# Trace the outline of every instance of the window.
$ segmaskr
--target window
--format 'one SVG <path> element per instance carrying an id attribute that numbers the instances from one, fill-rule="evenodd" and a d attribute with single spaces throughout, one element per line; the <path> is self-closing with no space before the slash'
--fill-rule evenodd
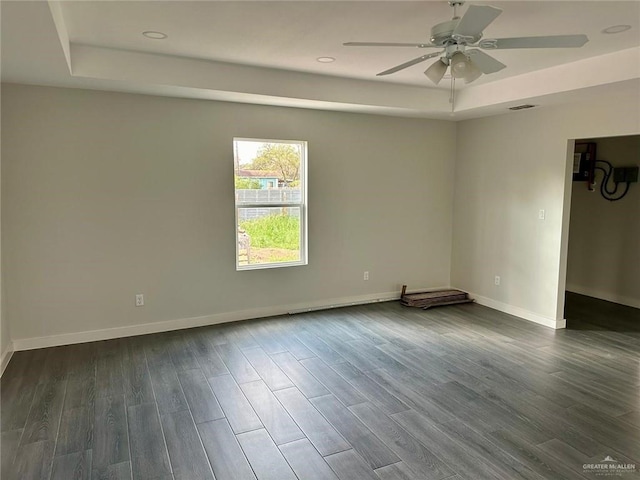
<path id="1" fill-rule="evenodd" d="M 306 191 L 307 143 L 302 141 L 267 140 L 259 139 L 234 138 L 235 209 L 236 213 L 236 270 L 242 270 L 302 265 L 307 265 L 307 196 Z"/>

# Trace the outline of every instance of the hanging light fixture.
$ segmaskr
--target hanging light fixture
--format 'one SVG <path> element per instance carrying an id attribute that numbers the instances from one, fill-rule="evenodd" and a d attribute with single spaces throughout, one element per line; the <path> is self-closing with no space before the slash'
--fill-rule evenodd
<path id="1" fill-rule="evenodd" d="M 479 78 L 482 74 L 482 72 L 473 62 L 469 61 L 468 67 L 468 71 L 465 77 L 464 78 L 466 84 L 470 83 Z"/>
<path id="2" fill-rule="evenodd" d="M 460 52 L 455 52 L 452 56 L 450 61 L 451 69 L 451 73 L 454 78 L 465 78 L 469 73 L 470 67 L 471 65 L 468 58 L 464 53 Z"/>
<path id="3" fill-rule="evenodd" d="M 437 85 L 441 80 L 444 76 L 448 66 L 442 58 L 432 64 L 424 73 L 433 83 Z"/>
<path id="4" fill-rule="evenodd" d="M 478 79 L 483 73 L 472 61 L 470 57 L 464 53 L 464 50 L 460 50 L 456 44 L 448 47 L 446 54 L 435 62 L 423 72 L 436 86 L 440 83 L 449 67 L 451 70 L 451 81 L 449 102 L 451 103 L 451 111 L 453 116 L 454 111 L 455 97 L 455 79 L 463 79 L 467 85 L 468 84 Z"/>

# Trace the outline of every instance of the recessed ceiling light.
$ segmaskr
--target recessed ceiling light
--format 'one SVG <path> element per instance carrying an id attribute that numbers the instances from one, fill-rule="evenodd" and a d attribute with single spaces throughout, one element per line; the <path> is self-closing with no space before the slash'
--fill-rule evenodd
<path id="1" fill-rule="evenodd" d="M 321 63 L 331 63 L 335 61 L 336 59 L 333 57 L 318 57 L 316 60 Z"/>
<path id="2" fill-rule="evenodd" d="M 627 25 L 625 24 L 623 25 L 617 25 L 608 27 L 603 30 L 602 29 L 602 33 L 607 34 L 615 34 L 623 32 L 628 30 L 632 28 L 631 25 Z"/>
<path id="3" fill-rule="evenodd" d="M 141 34 L 147 38 L 159 40 L 165 39 L 169 36 L 168 35 L 164 33 L 156 31 L 146 31 Z"/>

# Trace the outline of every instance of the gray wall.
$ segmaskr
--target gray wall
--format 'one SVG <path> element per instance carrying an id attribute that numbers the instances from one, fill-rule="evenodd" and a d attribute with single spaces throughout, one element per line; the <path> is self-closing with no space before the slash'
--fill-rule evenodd
<path id="1" fill-rule="evenodd" d="M 550 107 L 461 122 L 458 126 L 458 149 L 456 164 L 452 269 L 452 285 L 483 297 L 485 304 L 551 325 L 563 318 L 566 259 L 571 188 L 570 169 L 573 156 L 573 138 L 637 134 L 640 130 L 640 91 L 634 99 L 624 95 L 594 96 L 591 101 L 573 105 Z M 494 275 L 501 276 L 501 286 L 494 286 Z M 538 220 L 540 209 L 545 209 L 545 220 Z"/>
<path id="2" fill-rule="evenodd" d="M 619 201 L 613 202 L 604 199 L 599 192 L 602 173 L 597 173 L 597 192 L 588 192 L 585 183 L 574 183 L 572 192 L 567 275 L 567 290 L 640 308 L 640 183 L 632 184 L 626 196 Z M 631 136 L 604 138 L 588 140 L 597 143 L 597 159 L 609 161 L 613 166 L 625 166 L 640 165 L 640 136 Z M 623 183 L 617 191 L 622 191 Z"/>
<path id="3" fill-rule="evenodd" d="M 287 308 L 331 304 L 338 301 L 374 299 L 399 290 L 401 284 L 422 288 L 452 285 L 470 291 L 487 304 L 537 321 L 562 319 L 569 227 L 571 139 L 640 134 L 639 99 L 612 96 L 569 106 L 559 106 L 455 123 L 88 91 L 12 85 L 2 85 L 2 348 L 7 349 L 9 332 L 20 348 L 117 335 L 188 326 L 179 319 L 202 318 L 201 323 L 269 314 Z M 235 272 L 232 137 L 308 140 L 309 144 L 309 265 L 302 267 Z M 134 308 L 135 293 L 145 293 L 146 307 Z M 493 275 L 502 275 L 502 286 L 493 286 Z M 537 220 L 539 208 L 546 211 L 545 221 Z M 363 270 L 370 271 L 370 281 L 362 281 Z"/>
<path id="4" fill-rule="evenodd" d="M 397 118 L 101 92 L 13 85 L 2 85 L 2 229 L 6 311 L 14 341 L 100 330 L 107 336 L 120 328 L 174 320 L 242 311 L 253 314 L 279 310 L 282 306 L 324 304 L 339 299 L 361 299 L 398 291 L 403 282 L 414 288 L 447 286 L 450 282 L 451 234 L 456 125 L 452 122 Z M 309 147 L 309 266 L 235 272 L 235 257 L 232 137 L 307 140 Z M 145 293 L 146 306 L 134 308 L 134 294 Z M 364 270 L 370 271 L 370 281 L 363 281 Z"/>

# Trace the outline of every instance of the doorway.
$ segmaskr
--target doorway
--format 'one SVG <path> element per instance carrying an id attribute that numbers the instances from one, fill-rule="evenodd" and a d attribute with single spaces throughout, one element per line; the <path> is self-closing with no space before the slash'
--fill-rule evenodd
<path id="1" fill-rule="evenodd" d="M 640 166 L 640 135 L 583 139 L 575 140 L 576 152 L 587 151 L 576 146 L 590 144 L 594 146 L 595 160 L 592 178 L 585 174 L 586 180 L 571 172 L 573 179 L 571 187 L 570 214 L 568 236 L 564 317 L 567 321 L 567 328 L 579 328 L 586 327 L 616 330 L 640 329 L 640 183 L 614 182 L 614 168 Z M 575 159 L 576 170 L 584 169 L 584 163 L 580 168 L 578 154 Z M 608 172 L 610 177 L 604 189 L 602 184 Z"/>

